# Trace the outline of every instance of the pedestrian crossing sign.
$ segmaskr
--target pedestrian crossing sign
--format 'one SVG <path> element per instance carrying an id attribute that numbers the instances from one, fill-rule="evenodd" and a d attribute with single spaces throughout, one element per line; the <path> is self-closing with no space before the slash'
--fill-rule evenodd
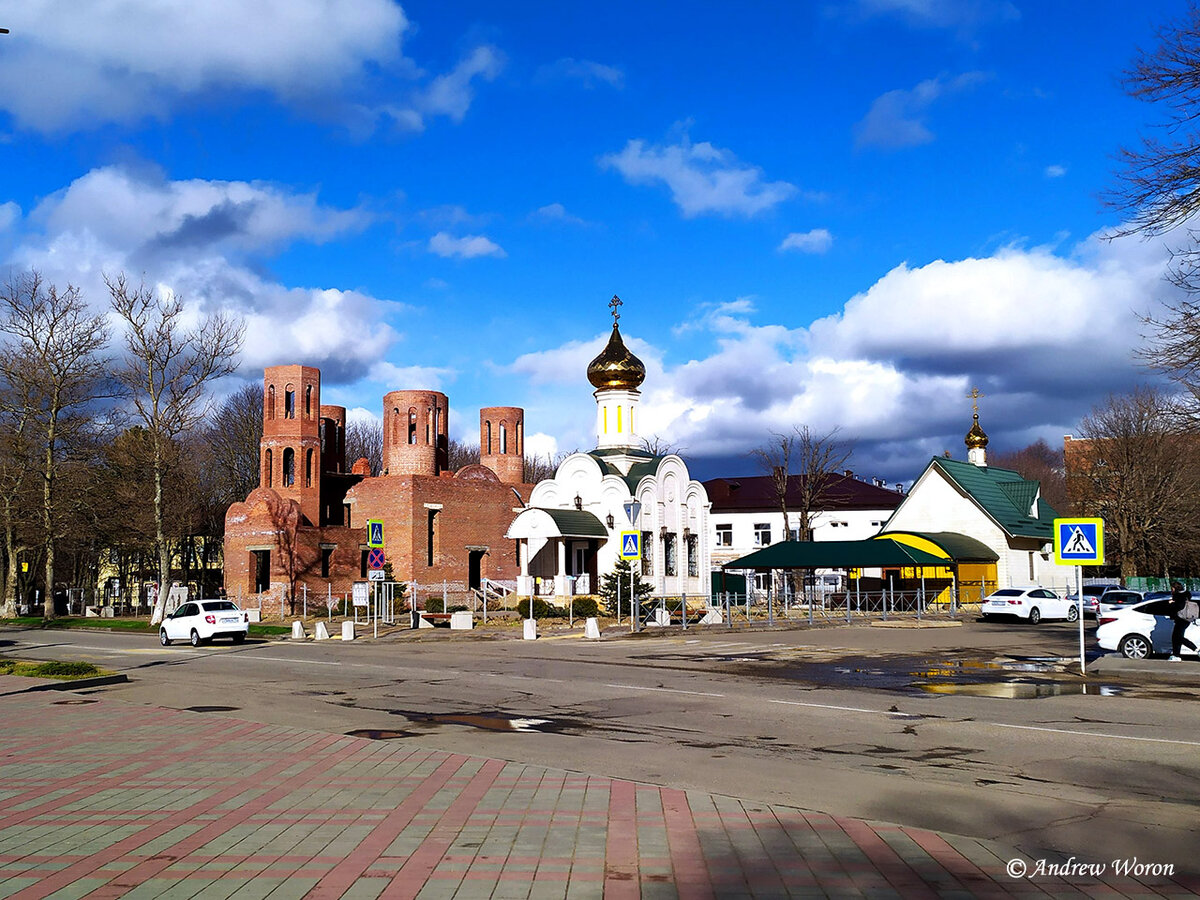
<path id="1" fill-rule="evenodd" d="M 1103 565 L 1104 559 L 1103 518 L 1061 518 L 1054 520 L 1053 525 L 1055 562 L 1060 565 Z"/>
<path id="2" fill-rule="evenodd" d="M 637 560 L 641 559 L 641 533 L 637 531 L 626 531 L 621 533 L 621 549 L 620 558 L 627 560 Z"/>
<path id="3" fill-rule="evenodd" d="M 382 548 L 384 545 L 384 524 L 382 520 L 376 520 L 372 519 L 367 521 L 367 544 L 368 548 Z"/>

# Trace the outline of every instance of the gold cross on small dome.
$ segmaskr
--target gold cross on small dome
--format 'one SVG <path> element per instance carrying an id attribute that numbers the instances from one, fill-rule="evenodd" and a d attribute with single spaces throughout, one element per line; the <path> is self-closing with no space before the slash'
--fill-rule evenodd
<path id="1" fill-rule="evenodd" d="M 624 304 L 623 303 L 618 296 L 614 295 L 612 299 L 608 305 L 612 311 L 612 313 L 614 320 L 614 324 L 619 320 L 620 316 L 617 309 Z"/>
<path id="2" fill-rule="evenodd" d="M 978 415 L 978 399 L 985 397 L 986 395 L 980 392 L 977 387 L 973 387 L 968 395 L 966 395 L 967 399 L 971 399 L 973 402 L 973 411 L 976 416 Z"/>

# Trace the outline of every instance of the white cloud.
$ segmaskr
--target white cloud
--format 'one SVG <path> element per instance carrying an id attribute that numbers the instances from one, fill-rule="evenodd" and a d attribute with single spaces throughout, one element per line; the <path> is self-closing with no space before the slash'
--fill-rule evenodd
<path id="1" fill-rule="evenodd" d="M 494 79 L 503 66 L 503 56 L 496 48 L 489 45 L 478 46 L 448 73 L 435 78 L 417 101 L 417 109 L 427 116 L 445 116 L 456 122 L 462 121 L 473 99 L 473 80 L 478 77 L 488 81 Z"/>
<path id="2" fill-rule="evenodd" d="M 588 90 L 599 84 L 605 84 L 618 90 L 623 88 L 625 75 L 621 68 L 588 60 L 581 60 L 573 58 L 562 58 L 552 64 L 539 69 L 536 78 L 541 81 L 567 79 L 580 81 Z"/>
<path id="3" fill-rule="evenodd" d="M 1106 394 L 1147 378 L 1131 356 L 1140 334 L 1138 314 L 1171 289 L 1162 280 L 1168 255 L 1161 245 L 1132 238 L 1109 242 L 1097 234 L 1061 253 L 1045 248 L 1006 248 L 988 257 L 898 266 L 847 302 L 840 312 L 802 327 L 757 323 L 764 298 L 742 298 L 712 306 L 674 334 L 688 362 L 663 366 L 664 351 L 627 333 L 624 338 L 648 367 L 641 400 L 641 433 L 661 435 L 693 456 L 740 456 L 770 433 L 804 423 L 820 430 L 836 428 L 857 444 L 854 466 L 888 476 L 889 481 L 912 479 L 932 456 L 948 450 L 961 459 L 971 408 L 964 395 L 977 384 L 987 396 L 980 413 L 994 448 L 1022 446 L 1039 436 L 1057 442 Z M 521 357 L 512 365 L 541 393 L 538 409 L 527 410 L 530 422 L 547 409 L 560 410 L 560 443 L 592 446 L 593 411 L 571 389 L 550 400 L 556 385 L 575 386 L 604 341 L 601 337 Z M 716 350 L 696 358 L 693 349 L 711 341 Z"/>
<path id="4" fill-rule="evenodd" d="M 944 96 L 966 90 L 984 80 L 987 76 L 979 72 L 969 72 L 950 78 L 941 76 L 923 81 L 910 90 L 895 90 L 887 92 L 876 98 L 865 116 L 855 127 L 855 146 L 876 146 L 887 149 L 894 149 L 917 146 L 934 141 L 935 137 L 925 123 L 926 114 L 935 101 Z"/>
<path id="5" fill-rule="evenodd" d="M 739 162 L 731 152 L 704 142 L 694 144 L 685 136 L 675 145 L 647 145 L 643 140 L 630 140 L 622 151 L 601 157 L 601 167 L 616 169 L 629 183 L 637 185 L 663 183 L 670 189 L 674 201 L 686 218 L 709 213 L 749 217 L 772 208 L 797 193 L 795 186 L 783 181 L 765 182 L 761 168 Z"/>
<path id="6" fill-rule="evenodd" d="M 531 219 L 549 222 L 560 222 L 566 224 L 582 226 L 588 224 L 585 220 L 568 212 L 563 204 L 556 202 L 540 207 L 529 215 Z"/>
<path id="7" fill-rule="evenodd" d="M 1045 178 L 1059 178 L 1065 176 L 1067 172 L 1066 166 L 1054 164 L 1046 167 L 1044 171 Z"/>
<path id="8" fill-rule="evenodd" d="M 8 201 L 0 204 L 0 231 L 5 231 L 12 227 L 18 222 L 21 217 L 21 208 L 16 202 Z"/>
<path id="9" fill-rule="evenodd" d="M 525 455 L 530 458 L 541 459 L 553 459 L 559 452 L 557 439 L 553 436 L 540 432 L 532 433 L 525 436 Z"/>
<path id="10" fill-rule="evenodd" d="M 49 282 L 77 284 L 96 309 L 106 307 L 107 295 L 102 275 L 123 273 L 179 295 L 193 312 L 228 310 L 241 315 L 247 323 L 241 370 L 252 374 L 263 366 L 302 360 L 322 368 L 324 377 L 332 383 L 356 379 L 393 344 L 397 334 L 384 322 L 388 311 L 380 301 L 359 291 L 283 285 L 261 274 L 260 258 L 297 241 L 323 242 L 362 228 L 370 219 L 359 211 L 322 207 L 313 195 L 292 193 L 277 185 L 241 182 L 177 181 L 111 167 L 93 170 L 41 202 L 24 222 L 7 264 L 18 270 L 38 269 Z"/>
<path id="11" fill-rule="evenodd" d="M 794 232 L 787 235 L 778 248 L 781 251 L 794 250 L 805 253 L 822 254 L 826 252 L 833 246 L 833 236 L 827 229 L 819 228 L 802 233 Z"/>
<path id="12" fill-rule="evenodd" d="M 369 376 L 372 381 L 385 385 L 387 390 L 444 390 L 447 383 L 454 379 L 454 371 L 446 368 L 422 366 L 399 366 L 382 360 L 372 365 Z"/>
<path id="13" fill-rule="evenodd" d="M 1008 0 L 858 0 L 857 7 L 860 13 L 867 16 L 886 14 L 895 14 L 915 25 L 966 30 L 991 22 L 1016 20 L 1021 17 L 1018 9 Z"/>
<path id="14" fill-rule="evenodd" d="M 91 127 L 104 122 L 130 123 L 145 117 L 165 117 L 179 100 L 213 90 L 266 91 L 289 103 L 313 94 L 328 95 L 354 84 L 369 67 L 406 66 L 400 47 L 408 23 L 401 7 L 392 0 L 358 0 L 351 6 L 330 0 L 293 0 L 252 3 L 227 0 L 192 2 L 76 0 L 67 12 L 51 0 L 28 0 L 5 8 L 5 25 L 11 29 L 0 57 L 0 106 L 11 113 L 20 127 L 52 132 Z"/>
<path id="15" fill-rule="evenodd" d="M 440 256 L 467 259 L 484 256 L 507 257 L 504 249 L 484 235 L 467 235 L 460 237 L 455 237 L 442 230 L 430 238 L 428 246 L 430 251 Z"/>

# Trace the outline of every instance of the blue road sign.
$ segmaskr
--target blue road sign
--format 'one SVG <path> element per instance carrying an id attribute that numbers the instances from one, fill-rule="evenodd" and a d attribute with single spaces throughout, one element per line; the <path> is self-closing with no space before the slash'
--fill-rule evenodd
<path id="1" fill-rule="evenodd" d="M 384 546 L 384 524 L 382 520 L 368 520 L 367 525 L 367 546 L 370 548 L 378 548 Z"/>
<path id="2" fill-rule="evenodd" d="M 1060 565 L 1102 565 L 1104 561 L 1104 549 L 1103 520 L 1099 518 L 1064 518 L 1054 520 L 1053 525 L 1055 562 Z"/>
<path id="3" fill-rule="evenodd" d="M 370 548 L 368 551 L 368 570 L 384 569 L 385 559 L 384 549 L 380 548 Z"/>
<path id="4" fill-rule="evenodd" d="M 641 559 L 641 533 L 636 531 L 627 531 L 621 533 L 621 559 L 636 560 Z"/>

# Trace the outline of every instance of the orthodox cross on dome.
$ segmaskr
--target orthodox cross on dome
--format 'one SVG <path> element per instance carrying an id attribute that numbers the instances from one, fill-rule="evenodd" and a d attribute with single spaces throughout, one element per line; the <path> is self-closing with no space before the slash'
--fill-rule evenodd
<path id="1" fill-rule="evenodd" d="M 977 417 L 978 413 L 978 399 L 985 397 L 986 395 L 980 392 L 977 387 L 973 387 L 968 395 L 966 395 L 967 399 L 971 399 L 973 402 L 973 412 Z"/>
<path id="2" fill-rule="evenodd" d="M 614 321 L 614 327 L 616 324 L 620 317 L 618 310 L 623 303 L 618 296 L 614 295 L 608 305 L 611 310 Z"/>

